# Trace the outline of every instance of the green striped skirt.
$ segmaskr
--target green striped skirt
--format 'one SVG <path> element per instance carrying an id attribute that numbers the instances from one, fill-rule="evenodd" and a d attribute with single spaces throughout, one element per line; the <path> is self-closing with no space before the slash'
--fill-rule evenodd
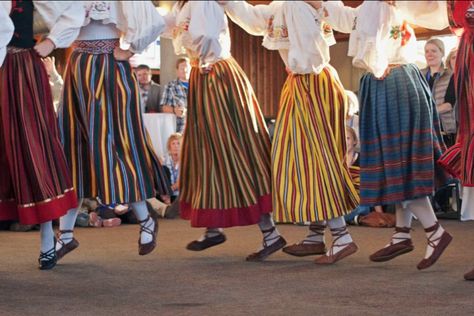
<path id="1" fill-rule="evenodd" d="M 243 71 L 232 57 L 215 63 L 210 74 L 201 74 L 198 68 L 192 67 L 188 100 L 188 114 L 183 142 L 180 175 L 180 193 L 181 215 L 184 219 L 190 219 L 192 227 L 227 227 L 249 225 L 259 222 L 261 214 L 271 212 L 270 177 L 270 142 L 265 122 L 251 85 Z"/>

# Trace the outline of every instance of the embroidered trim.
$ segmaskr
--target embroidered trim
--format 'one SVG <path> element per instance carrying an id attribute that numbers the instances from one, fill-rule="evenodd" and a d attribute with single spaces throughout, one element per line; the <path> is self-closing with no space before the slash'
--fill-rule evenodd
<path id="1" fill-rule="evenodd" d="M 31 48 L 20 48 L 12 46 L 7 46 L 7 53 L 12 54 L 14 54 L 24 52 L 31 50 Z"/>
<path id="2" fill-rule="evenodd" d="M 188 16 L 184 21 L 180 22 L 177 26 L 172 29 L 172 37 L 175 39 L 181 35 L 183 33 L 188 31 L 189 29 L 190 19 Z"/>
<path id="3" fill-rule="evenodd" d="M 401 46 L 405 46 L 411 37 L 411 33 L 408 25 L 406 21 L 403 21 L 402 25 L 398 25 L 394 26 L 391 27 L 389 39 L 390 38 L 397 40 L 401 37 Z"/>
<path id="4" fill-rule="evenodd" d="M 73 43 L 73 47 L 74 51 L 82 53 L 97 54 L 108 54 L 112 53 L 115 48 L 119 46 L 119 39 L 111 39 L 109 40 L 78 40 Z"/>
<path id="5" fill-rule="evenodd" d="M 267 23 L 267 29 L 268 37 L 272 38 L 273 39 L 284 39 L 288 38 L 288 30 L 286 25 L 281 25 L 275 26 L 273 22 L 274 20 L 274 16 L 272 15 L 269 19 Z"/>

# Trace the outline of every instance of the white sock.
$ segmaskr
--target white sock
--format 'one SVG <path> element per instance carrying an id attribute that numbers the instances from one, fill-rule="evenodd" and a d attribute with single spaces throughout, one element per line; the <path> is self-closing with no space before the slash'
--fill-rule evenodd
<path id="1" fill-rule="evenodd" d="M 461 217 L 461 221 L 474 220 L 474 187 L 463 187 L 462 192 L 462 196 Z"/>
<path id="2" fill-rule="evenodd" d="M 44 253 L 48 252 L 50 250 L 54 247 L 54 231 L 52 225 L 52 221 L 47 222 L 43 223 L 40 226 L 41 246 L 41 252 Z"/>
<path id="3" fill-rule="evenodd" d="M 149 216 L 149 212 L 146 203 L 146 201 L 140 201 L 136 202 L 130 203 L 134 212 L 136 217 L 140 223 L 141 226 L 147 227 L 150 231 L 154 231 L 155 222 L 154 221 L 151 217 L 147 217 Z M 142 244 L 146 244 L 151 242 L 153 240 L 153 236 L 149 233 L 146 231 L 142 231 L 140 235 L 140 239 Z M 145 220 L 148 218 L 147 222 Z"/>
<path id="4" fill-rule="evenodd" d="M 268 247 L 274 243 L 279 239 L 280 235 L 280 234 L 276 228 L 273 220 L 270 214 L 266 213 L 268 214 L 262 214 L 260 220 L 258 224 L 261 231 L 263 235 L 263 245 Z"/>
<path id="5" fill-rule="evenodd" d="M 324 243 L 324 235 L 325 229 L 327 226 L 326 220 L 321 222 L 312 222 L 309 227 L 309 232 L 305 239 L 304 239 L 302 243 L 305 244 L 309 244 Z"/>
<path id="6" fill-rule="evenodd" d="M 396 227 L 403 228 L 411 228 L 413 215 L 412 212 L 408 209 L 404 209 L 401 204 L 398 204 L 394 207 L 396 207 Z M 391 242 L 394 244 L 404 241 L 406 239 L 411 239 L 411 237 L 410 233 L 398 232 L 396 230 L 392 236 Z M 389 243 L 386 247 L 390 245 Z"/>
<path id="7" fill-rule="evenodd" d="M 330 255 L 330 251 L 334 255 L 346 247 L 348 243 L 350 243 L 353 241 L 351 236 L 347 230 L 346 224 L 343 216 L 335 218 L 328 221 L 328 225 L 331 231 L 333 238 L 333 244 L 326 254 L 326 255 Z"/>
<path id="8" fill-rule="evenodd" d="M 198 240 L 198 241 L 202 241 L 207 238 L 210 238 L 215 237 L 223 233 L 223 229 L 221 228 L 206 228 L 205 232 L 204 233 Z"/>
<path id="9" fill-rule="evenodd" d="M 68 212 L 59 219 L 59 227 L 60 231 L 73 231 L 75 224 L 77 215 L 83 200 L 84 199 L 80 199 L 78 207 L 68 210 Z M 62 234 L 61 232 L 59 235 L 59 239 L 65 244 L 71 242 L 73 237 L 73 233 L 71 232 L 70 232 Z M 60 250 L 62 247 L 62 243 L 58 242 L 56 244 L 56 251 Z"/>
<path id="10" fill-rule="evenodd" d="M 428 197 L 424 197 L 413 200 L 407 201 L 407 206 L 411 211 L 418 219 L 422 225 L 426 229 L 432 227 L 438 223 L 437 219 L 435 215 Z M 444 228 L 440 225 L 434 232 L 425 232 L 427 237 L 432 240 L 439 238 L 444 232 Z M 426 251 L 425 258 L 430 257 L 434 249 L 428 244 Z M 435 242 L 436 246 L 439 242 L 439 240 Z"/>

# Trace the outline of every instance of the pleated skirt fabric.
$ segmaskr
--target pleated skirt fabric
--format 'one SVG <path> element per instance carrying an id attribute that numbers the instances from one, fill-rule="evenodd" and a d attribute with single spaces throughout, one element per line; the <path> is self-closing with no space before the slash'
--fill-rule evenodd
<path id="1" fill-rule="evenodd" d="M 442 159 L 443 163 L 448 166 L 448 170 L 452 171 L 457 169 L 459 178 L 464 186 L 474 187 L 474 88 L 474 35 L 472 31 L 466 27 L 459 44 L 457 56 L 455 73 L 456 77 L 457 100 L 457 104 L 459 111 L 459 125 L 458 146 L 456 146 L 444 157 L 447 159 Z M 457 153 L 456 157 L 453 153 Z"/>
<path id="2" fill-rule="evenodd" d="M 117 42 L 105 41 L 81 41 L 76 43 L 78 48 L 74 50 L 69 60 L 64 81 L 63 100 L 59 110 L 59 122 L 64 151 L 71 169 L 74 186 L 80 198 L 99 197 L 104 204 L 125 203 L 140 201 L 159 195 L 169 194 L 169 189 L 163 169 L 153 150 L 150 140 L 142 120 L 137 82 L 128 61 L 119 61 L 114 58 L 112 51 Z M 107 53 L 100 49 L 109 47 Z"/>
<path id="3" fill-rule="evenodd" d="M 188 113 L 182 148 L 182 155 L 180 167 L 180 208 L 182 218 L 189 219 L 192 227 L 226 227 L 250 225 L 258 223 L 262 214 L 268 213 L 272 211 L 270 175 L 270 140 L 263 116 L 250 83 L 242 69 L 232 57 L 215 63 L 210 74 L 201 74 L 198 67 L 192 67 L 190 78 L 190 86 L 188 98 Z"/>
<path id="4" fill-rule="evenodd" d="M 23 224 L 39 224 L 55 219 L 65 214 L 67 210 L 77 206 L 77 198 L 74 191 L 69 171 L 60 141 L 48 77 L 41 59 L 33 49 L 25 49 L 9 48 L 3 65 L 0 69 L 0 168 L 1 172 L 0 183 L 0 220 L 18 220 Z"/>
<path id="5" fill-rule="evenodd" d="M 272 149 L 272 180 L 274 215 L 276 222 L 293 222 L 297 223 L 322 221 L 340 217 L 348 213 L 358 205 L 359 197 L 353 183 L 349 169 L 345 161 L 346 150 L 345 135 L 345 119 L 347 108 L 347 98 L 343 88 L 332 69 L 326 68 L 319 74 L 289 75 L 284 85 L 281 96 L 279 113 L 276 121 L 274 139 Z"/>
<path id="6" fill-rule="evenodd" d="M 371 74 L 365 74 L 361 80 L 359 95 L 361 110 L 360 120 L 361 154 L 361 204 L 369 206 L 392 204 L 429 195 L 434 192 L 435 163 L 440 157 L 445 148 L 441 135 L 438 114 L 427 83 L 416 66 L 409 64 L 392 69 L 390 75 L 383 80 L 379 80 Z"/>

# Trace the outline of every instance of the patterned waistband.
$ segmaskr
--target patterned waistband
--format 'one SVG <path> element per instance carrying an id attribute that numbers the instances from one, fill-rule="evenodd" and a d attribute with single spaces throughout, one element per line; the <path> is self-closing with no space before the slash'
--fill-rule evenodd
<path id="1" fill-rule="evenodd" d="M 108 54 L 112 53 L 115 48 L 119 46 L 119 39 L 111 39 L 109 40 L 78 40 L 73 43 L 73 48 L 75 52 L 94 54 Z"/>
<path id="2" fill-rule="evenodd" d="M 27 52 L 31 50 L 33 48 L 20 48 L 12 46 L 7 46 L 7 53 L 12 54 L 20 53 L 23 52 Z"/>

